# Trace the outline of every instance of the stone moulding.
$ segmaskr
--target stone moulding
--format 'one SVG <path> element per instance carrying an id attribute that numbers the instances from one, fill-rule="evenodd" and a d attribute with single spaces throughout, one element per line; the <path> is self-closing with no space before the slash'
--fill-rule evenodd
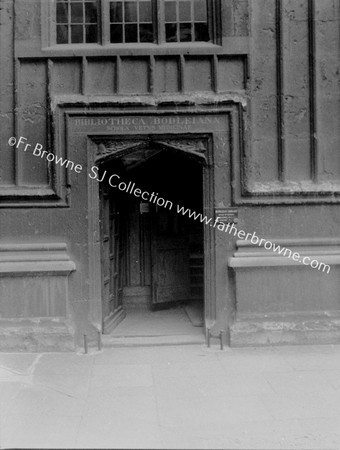
<path id="1" fill-rule="evenodd" d="M 9 275 L 13 276 L 27 274 L 48 273 L 58 275 L 67 275 L 76 269 L 75 263 L 72 261 L 67 253 L 67 248 L 66 244 L 60 243 L 47 244 L 43 243 L 41 244 L 0 244 L 0 277 Z"/>
<path id="2" fill-rule="evenodd" d="M 252 267 L 291 266 L 308 266 L 287 256 L 283 256 L 271 250 L 266 250 L 262 245 L 261 247 L 248 241 L 241 240 L 236 242 L 237 250 L 232 257 L 228 258 L 228 266 L 234 269 Z M 270 241 L 283 248 L 290 249 L 292 254 L 297 251 L 302 257 L 307 256 L 312 260 L 316 260 L 322 263 L 333 265 L 340 265 L 340 239 L 266 239 L 266 241 Z"/>

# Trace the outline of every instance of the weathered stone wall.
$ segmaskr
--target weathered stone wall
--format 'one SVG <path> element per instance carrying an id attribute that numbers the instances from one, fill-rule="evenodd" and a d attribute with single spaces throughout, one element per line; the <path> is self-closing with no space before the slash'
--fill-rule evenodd
<path id="1" fill-rule="evenodd" d="M 75 45 L 61 49 L 48 43 L 49 30 L 53 25 L 53 17 L 48 16 L 48 2 L 17 0 L 0 0 L 0 85 L 1 89 L 0 122 L 0 240 L 4 243 L 65 243 L 77 269 L 69 277 L 69 297 L 74 304 L 67 313 L 80 323 L 85 323 L 88 313 L 89 285 L 87 188 L 74 173 L 67 173 L 30 154 L 9 147 L 7 142 L 10 136 L 25 136 L 32 145 L 40 143 L 48 150 L 62 156 L 82 159 L 81 149 L 86 147 L 87 141 L 78 142 L 75 150 L 61 137 L 68 136 L 64 121 L 55 119 L 63 116 L 63 108 L 66 103 L 92 112 L 102 106 L 123 112 L 128 108 L 153 107 L 175 111 L 179 105 L 202 109 L 230 103 L 239 107 L 240 121 L 232 125 L 240 132 L 244 146 L 237 147 L 232 139 L 225 149 L 231 153 L 231 164 L 225 167 L 223 179 L 233 204 L 239 207 L 239 228 L 268 238 L 309 239 L 308 249 L 313 239 L 338 237 L 340 179 L 340 162 L 339 153 L 340 135 L 339 30 L 340 6 L 338 0 L 260 0 L 252 2 L 234 0 L 222 1 L 222 45 L 177 47 L 163 46 L 153 49 L 137 48 L 132 51 L 123 47 L 113 49 L 104 46 L 89 50 Z M 289 291 L 290 301 L 285 301 L 285 294 L 279 296 L 264 273 L 262 284 L 267 287 L 268 303 L 272 299 L 272 311 L 282 314 L 291 310 L 291 295 L 296 311 L 339 309 L 336 280 L 332 279 L 326 301 L 314 299 L 313 305 L 309 305 L 308 275 L 303 277 L 302 287 Z M 259 271 L 244 273 L 235 268 L 236 277 L 225 261 L 219 260 L 218 279 L 225 277 L 235 286 L 234 291 L 222 280 L 220 292 L 235 297 L 228 304 L 238 304 L 241 312 L 251 305 Z M 252 314 L 265 315 L 264 306 L 259 302 Z M 278 276 L 277 287 L 282 286 L 285 270 Z M 237 289 L 246 279 L 251 289 Z M 72 201 L 83 196 L 84 203 Z M 231 320 L 235 316 L 227 310 Z"/>
<path id="2" fill-rule="evenodd" d="M 249 189 L 261 192 L 262 190 L 279 191 L 287 187 L 288 192 L 303 191 L 339 190 L 340 160 L 336 154 L 340 138 L 339 117 L 340 113 L 339 55 L 340 42 L 339 31 L 339 22 L 340 6 L 338 1 L 270 1 L 260 0 L 252 9 L 252 35 L 253 43 L 251 59 L 251 111 L 252 145 L 249 150 L 247 173 Z M 289 182 L 302 182 L 300 186 Z M 336 182 L 332 187 L 330 182 Z M 316 183 L 313 190 L 312 183 Z"/>

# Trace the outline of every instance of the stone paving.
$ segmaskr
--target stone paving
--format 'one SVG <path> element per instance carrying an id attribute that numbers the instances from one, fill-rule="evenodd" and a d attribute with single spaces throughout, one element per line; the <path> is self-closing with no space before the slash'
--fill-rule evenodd
<path id="1" fill-rule="evenodd" d="M 317 346 L 219 350 L 217 346 L 209 349 L 201 345 L 175 346 L 126 348 L 112 348 L 88 354 L 0 354 L 0 438 L 1 448 L 123 448 L 274 449 L 340 449 L 340 346 Z"/>

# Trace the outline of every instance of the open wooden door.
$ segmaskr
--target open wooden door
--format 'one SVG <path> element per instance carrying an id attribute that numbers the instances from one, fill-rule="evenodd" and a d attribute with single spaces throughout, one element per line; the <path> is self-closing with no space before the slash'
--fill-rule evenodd
<path id="1" fill-rule="evenodd" d="M 190 297 L 189 254 L 189 245 L 188 238 L 185 233 L 185 229 L 181 225 L 179 216 L 176 212 L 167 210 L 163 208 L 157 208 L 153 215 L 153 228 L 151 245 L 152 263 L 152 302 L 153 306 L 173 303 L 181 301 L 187 301 Z"/>
<path id="2" fill-rule="evenodd" d="M 114 193 L 106 183 L 101 183 L 101 234 L 102 276 L 102 298 L 103 320 L 103 332 L 109 332 L 116 325 L 120 322 L 125 315 L 122 307 L 123 285 L 123 248 L 121 236 L 121 215 L 119 198 L 114 198 Z"/>

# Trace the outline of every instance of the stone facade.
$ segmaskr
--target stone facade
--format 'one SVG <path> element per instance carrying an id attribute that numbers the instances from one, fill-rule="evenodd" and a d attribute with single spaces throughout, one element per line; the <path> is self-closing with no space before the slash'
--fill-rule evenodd
<path id="1" fill-rule="evenodd" d="M 168 144 L 175 152 L 192 154 L 203 162 L 204 213 L 214 218 L 216 208 L 233 207 L 238 209 L 237 227 L 330 265 L 329 274 L 273 254 L 213 229 L 204 231 L 205 263 L 205 317 L 213 332 L 225 331 L 230 345 L 262 345 L 274 343 L 338 343 L 340 335 L 340 237 L 339 232 L 340 156 L 340 61 L 340 6 L 338 0 L 257 0 L 221 0 L 218 40 L 213 43 L 142 45 L 55 45 L 52 38 L 55 21 L 53 0 L 0 0 L 1 101 L 0 106 L 0 297 L 1 348 L 14 350 L 69 349 L 79 342 L 85 329 L 90 336 L 103 328 L 99 210 L 99 186 L 89 175 L 90 168 L 99 163 L 100 157 L 111 158 L 132 153 L 131 140 L 141 147 L 164 149 Z M 125 288 L 142 287 L 149 296 L 147 277 L 139 260 Z M 46 155 L 32 153 L 38 142 Z M 11 137 L 16 137 L 16 145 L 8 145 Z M 135 243 L 141 253 L 141 240 Z M 188 144 L 188 135 L 196 144 Z M 18 145 L 20 135 L 26 140 Z"/>

